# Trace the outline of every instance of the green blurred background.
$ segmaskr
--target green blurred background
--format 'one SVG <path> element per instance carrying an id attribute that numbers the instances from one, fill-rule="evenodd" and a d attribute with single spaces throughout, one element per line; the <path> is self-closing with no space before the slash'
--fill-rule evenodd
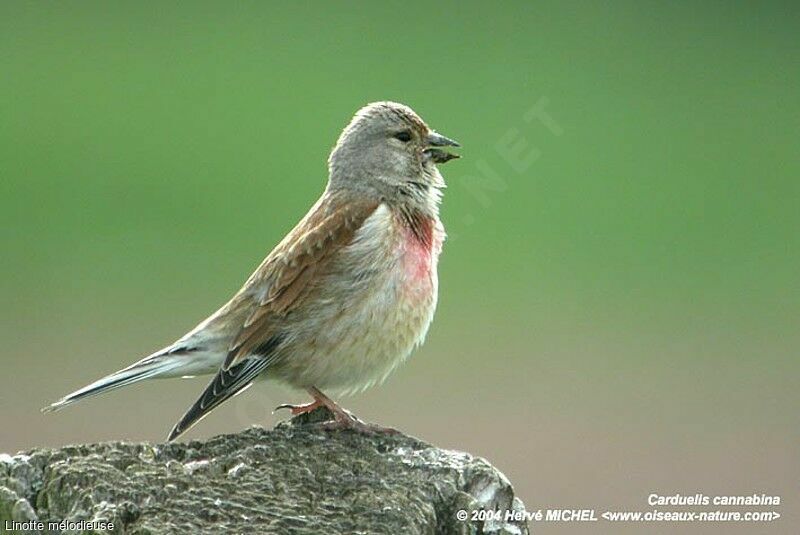
<path id="1" fill-rule="evenodd" d="M 37 410 L 54 399 L 172 341 L 224 302 L 314 201 L 324 186 L 326 154 L 353 112 L 366 102 L 389 99 L 410 104 L 435 128 L 461 142 L 463 158 L 442 168 L 449 185 L 441 214 L 450 234 L 440 265 L 440 306 L 426 345 L 382 387 L 343 402 L 365 419 L 392 425 L 439 445 L 483 455 L 508 475 L 529 507 L 643 509 L 647 493 L 780 494 L 784 518 L 772 524 L 682 526 L 696 533 L 794 533 L 800 519 L 800 398 L 799 387 L 800 251 L 800 11 L 790 3 L 617 3 L 613 4 L 396 2 L 383 4 L 90 2 L 70 3 L 3 2 L 0 7 L 0 267 L 1 451 L 97 440 L 160 440 L 204 386 L 206 379 L 159 381 L 128 388 L 49 416 Z M 193 439 L 276 421 L 269 409 L 304 397 L 272 386 L 252 390 L 220 408 L 188 435 Z M 540 533 L 642 533 L 643 525 L 539 524 Z M 675 526 L 649 523 L 646 533 L 671 533 Z"/>

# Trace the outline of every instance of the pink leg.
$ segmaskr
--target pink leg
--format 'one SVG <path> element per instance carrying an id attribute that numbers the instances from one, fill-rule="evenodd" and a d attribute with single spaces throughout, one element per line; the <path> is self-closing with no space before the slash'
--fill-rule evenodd
<path id="1" fill-rule="evenodd" d="M 329 429 L 351 429 L 365 434 L 386 433 L 393 434 L 399 432 L 392 428 L 377 426 L 377 425 L 364 422 L 356 417 L 351 413 L 340 406 L 315 387 L 312 387 L 307 390 L 314 398 L 314 399 L 322 404 L 332 412 L 334 416 L 334 420 L 330 422 L 326 422 L 321 425 Z"/>
<path id="2" fill-rule="evenodd" d="M 278 407 L 274 410 L 284 409 L 285 408 L 290 409 L 293 415 L 303 414 L 311 411 L 321 406 L 325 407 L 334 415 L 334 420 L 321 424 L 328 429 L 352 429 L 363 433 L 372 434 L 380 432 L 389 433 L 397 433 L 396 429 L 386 428 L 372 424 L 365 423 L 343 408 L 324 394 L 317 388 L 313 386 L 307 389 L 308 393 L 314 398 L 314 402 L 303 405 L 293 405 L 285 404 Z"/>

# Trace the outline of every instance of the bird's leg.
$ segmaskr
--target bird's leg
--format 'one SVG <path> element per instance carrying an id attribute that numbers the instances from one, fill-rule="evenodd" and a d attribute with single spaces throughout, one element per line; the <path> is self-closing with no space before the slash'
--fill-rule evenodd
<path id="1" fill-rule="evenodd" d="M 299 405 L 287 404 L 283 404 L 276 407 L 273 412 L 284 409 L 289 409 L 292 415 L 298 415 L 307 413 L 324 406 L 330 410 L 334 415 L 337 421 L 344 418 L 344 415 L 348 415 L 352 419 L 357 419 L 347 411 L 341 407 L 315 387 L 311 387 L 306 390 L 315 399 L 311 403 Z"/>
<path id="2" fill-rule="evenodd" d="M 328 429 L 351 429 L 359 432 L 368 434 L 383 433 L 398 433 L 398 431 L 392 428 L 387 428 L 364 422 L 345 409 L 340 406 L 315 387 L 311 387 L 306 390 L 315 400 L 310 403 L 301 405 L 283 404 L 275 408 L 273 412 L 283 409 L 289 409 L 294 416 L 308 413 L 320 407 L 325 407 L 333 414 L 334 418 L 332 421 L 324 422 L 320 425 Z"/>
<path id="3" fill-rule="evenodd" d="M 318 403 L 326 407 L 335 416 L 333 421 L 323 423 L 322 425 L 329 429 L 352 429 L 356 431 L 368 434 L 381 433 L 398 433 L 398 431 L 392 428 L 386 428 L 364 422 L 340 406 L 328 397 L 317 388 L 312 386 L 306 390 L 315 399 L 314 403 Z"/>
<path id="4" fill-rule="evenodd" d="M 344 426 L 357 422 L 363 423 L 351 413 L 340 406 L 315 387 L 313 386 L 307 389 L 308 393 L 315 399 L 314 403 L 324 406 L 334 415 L 334 421 Z"/>

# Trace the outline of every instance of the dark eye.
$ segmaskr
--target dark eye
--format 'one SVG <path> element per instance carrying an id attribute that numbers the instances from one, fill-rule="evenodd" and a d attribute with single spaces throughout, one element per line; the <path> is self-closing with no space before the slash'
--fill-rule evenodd
<path id="1" fill-rule="evenodd" d="M 410 132 L 408 131 L 402 131 L 395 134 L 394 137 L 399 140 L 403 142 L 408 142 L 410 141 L 412 137 Z"/>

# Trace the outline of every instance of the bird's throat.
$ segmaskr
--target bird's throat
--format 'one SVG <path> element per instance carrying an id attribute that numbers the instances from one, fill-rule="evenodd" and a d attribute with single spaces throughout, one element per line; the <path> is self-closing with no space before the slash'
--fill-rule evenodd
<path id="1" fill-rule="evenodd" d="M 420 245 L 429 250 L 433 243 L 433 237 L 435 225 L 435 221 L 432 217 L 413 207 L 404 206 L 400 209 L 401 223 L 409 234 L 410 238 L 418 241 Z"/>

